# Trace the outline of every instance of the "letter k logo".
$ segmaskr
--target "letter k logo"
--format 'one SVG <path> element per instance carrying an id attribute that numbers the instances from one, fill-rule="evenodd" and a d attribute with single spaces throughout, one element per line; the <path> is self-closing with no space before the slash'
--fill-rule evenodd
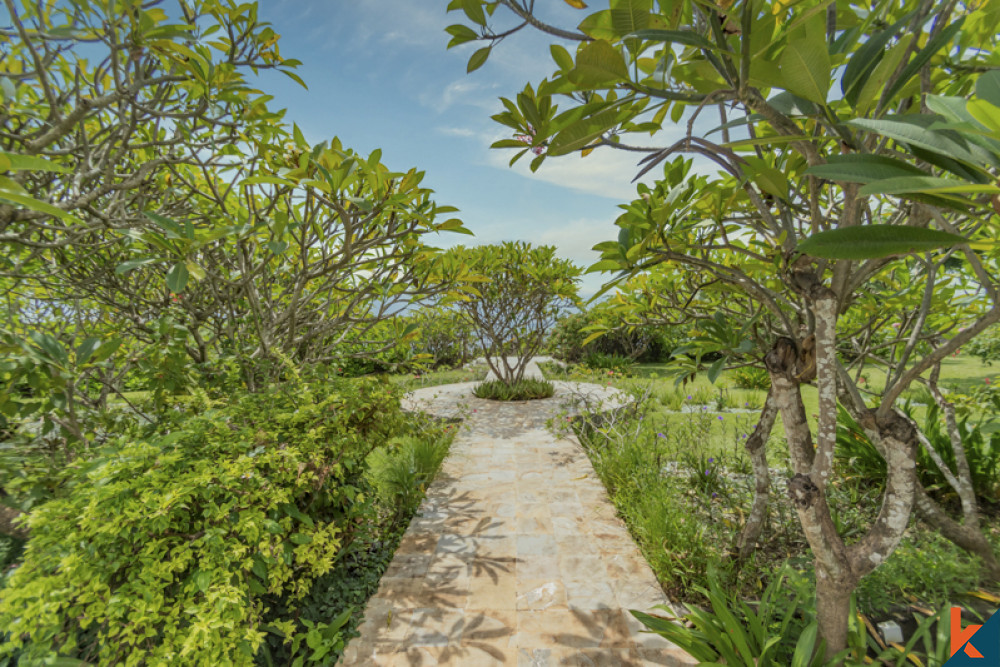
<path id="1" fill-rule="evenodd" d="M 950 607 L 950 639 L 951 656 L 954 656 L 965 643 L 964 653 L 971 658 L 982 658 L 984 657 L 971 643 L 965 644 L 982 626 L 981 625 L 971 624 L 962 631 L 961 624 L 961 609 L 957 607 Z"/>

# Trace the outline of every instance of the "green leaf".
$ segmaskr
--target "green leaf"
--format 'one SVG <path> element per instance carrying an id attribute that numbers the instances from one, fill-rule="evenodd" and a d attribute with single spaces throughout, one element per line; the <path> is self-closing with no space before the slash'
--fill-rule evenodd
<path id="1" fill-rule="evenodd" d="M 481 0 L 463 0 L 462 4 L 462 8 L 464 12 L 473 22 L 482 26 L 486 26 L 486 19 Z"/>
<path id="2" fill-rule="evenodd" d="M 985 100 L 981 99 L 968 100 L 967 107 L 967 111 L 974 119 L 993 132 L 1000 132 L 1000 108 Z"/>
<path id="3" fill-rule="evenodd" d="M 188 270 L 184 262 L 176 262 L 168 272 L 166 276 L 166 284 L 170 291 L 176 294 L 182 292 L 186 286 L 189 276 Z"/>
<path id="4" fill-rule="evenodd" d="M 878 99 L 878 95 L 895 72 L 907 53 L 913 38 L 908 35 L 902 38 L 884 54 L 877 66 L 859 83 L 854 106 L 860 116 L 866 115 Z"/>
<path id="5" fill-rule="evenodd" d="M 185 230 L 178 222 L 164 216 L 148 211 L 143 214 L 160 227 L 167 232 L 167 236 L 171 238 L 184 238 L 188 236 Z"/>
<path id="6" fill-rule="evenodd" d="M 816 165 L 805 170 L 805 174 L 833 181 L 860 183 L 866 183 L 877 180 L 898 177 L 927 175 L 924 171 L 906 162 L 892 158 L 865 154 L 830 155 L 825 164 Z"/>
<path id="7" fill-rule="evenodd" d="M 812 662 L 817 636 L 818 628 L 818 624 L 814 621 L 803 630 L 796 644 L 795 651 L 792 658 L 791 667 L 808 667 Z"/>
<path id="8" fill-rule="evenodd" d="M 831 80 L 831 61 L 825 42 L 817 43 L 808 40 L 800 39 L 789 43 L 782 55 L 780 61 L 781 74 L 787 90 L 800 97 L 819 104 L 825 104 Z"/>
<path id="9" fill-rule="evenodd" d="M 946 130 L 932 130 L 928 127 L 935 122 L 934 117 L 913 114 L 880 119 L 857 119 L 848 121 L 848 125 L 873 132 L 912 146 L 916 146 L 947 157 L 974 165 L 993 164 L 999 161 L 997 157 L 991 155 L 983 149 L 967 141 L 955 132 Z"/>
<path id="10" fill-rule="evenodd" d="M 835 229 L 816 233 L 798 244 L 797 250 L 815 258 L 857 260 L 882 258 L 914 252 L 924 252 L 952 246 L 967 242 L 963 237 L 932 229 L 910 227 L 895 225 L 868 225 Z"/>
<path id="11" fill-rule="evenodd" d="M 894 27 L 869 36 L 866 42 L 858 48 L 848 62 L 841 79 L 841 89 L 845 98 L 853 106 L 856 102 L 858 93 L 867 77 L 879 63 L 884 55 L 884 48 L 892 38 L 896 31 Z"/>
<path id="12" fill-rule="evenodd" d="M 6 189 L 0 188 L 0 199 L 8 202 L 36 212 L 45 213 L 61 219 L 73 222 L 79 222 L 76 218 L 59 208 L 28 195 Z"/>
<path id="13" fill-rule="evenodd" d="M 206 592 L 208 589 L 211 582 L 211 573 L 207 571 L 199 570 L 194 573 L 192 578 L 195 585 L 202 592 Z"/>
<path id="14" fill-rule="evenodd" d="M 553 156 L 562 155 L 584 147 L 613 127 L 624 121 L 618 109 L 612 108 L 600 112 L 590 117 L 572 123 L 557 134 L 550 142 L 548 154 Z"/>
<path id="15" fill-rule="evenodd" d="M 597 40 L 587 45 L 577 54 L 576 67 L 568 73 L 568 78 L 574 83 L 588 88 L 605 87 L 628 79 L 628 68 L 622 54 L 610 42 L 603 40 Z"/>
<path id="16" fill-rule="evenodd" d="M 57 339 L 46 333 L 32 332 L 30 337 L 48 356 L 51 360 L 65 364 L 68 360 L 68 355 L 65 349 Z"/>
<path id="17" fill-rule="evenodd" d="M 206 274 L 205 270 L 195 262 L 189 260 L 184 263 L 191 277 L 198 281 L 204 280 Z"/>
<path id="18" fill-rule="evenodd" d="M 288 538 L 294 543 L 300 545 L 308 544 L 312 542 L 312 537 L 306 534 L 300 533 L 292 533 Z"/>
<path id="19" fill-rule="evenodd" d="M 115 269 L 115 273 L 121 275 L 140 267 L 159 262 L 160 260 L 156 258 L 142 258 L 144 259 L 129 260 L 118 265 Z"/>
<path id="20" fill-rule="evenodd" d="M 554 61 L 559 67 L 561 71 L 567 72 L 573 69 L 574 63 L 572 56 L 565 48 L 557 44 L 552 44 L 550 47 L 550 52 Z"/>
<path id="21" fill-rule="evenodd" d="M 710 382 L 714 384 L 724 368 L 726 361 L 726 357 L 722 357 L 712 364 L 707 373 L 707 377 Z"/>
<path id="22" fill-rule="evenodd" d="M 626 38 L 634 38 L 649 41 L 680 44 L 713 51 L 719 50 L 718 46 L 698 33 L 688 30 L 678 30 L 647 29 L 636 31 L 627 35 Z"/>
<path id="23" fill-rule="evenodd" d="M 859 195 L 864 196 L 879 194 L 938 193 L 936 194 L 953 193 L 1000 193 L 1000 187 L 990 184 L 984 184 L 970 183 L 960 180 L 926 176 L 907 176 L 881 180 L 872 182 L 859 190 Z"/>
<path id="24" fill-rule="evenodd" d="M 308 90 L 308 87 L 304 81 L 299 75 L 292 71 L 288 69 L 279 69 L 279 71 L 297 83 L 305 89 Z"/>
<path id="25" fill-rule="evenodd" d="M 478 69 L 484 65 L 490 54 L 492 47 L 483 47 L 474 52 L 470 58 L 467 65 L 467 73 L 470 73 Z"/>
<path id="26" fill-rule="evenodd" d="M 295 185 L 294 181 L 289 180 L 273 176 L 254 176 L 245 179 L 240 182 L 240 185 L 270 184 L 294 187 Z"/>
<path id="27" fill-rule="evenodd" d="M 650 22 L 649 3 L 642 0 L 620 0 L 617 4 L 613 2 L 610 10 L 612 27 L 619 36 L 625 36 L 647 28 Z"/>
<path id="28" fill-rule="evenodd" d="M 991 70 L 982 74 L 977 81 L 975 90 L 977 97 L 990 103 L 1000 108 L 1000 71 L 996 70 Z"/>
<path id="29" fill-rule="evenodd" d="M 960 17 L 959 19 L 951 23 L 928 41 L 924 48 L 920 51 L 910 60 L 890 87 L 886 95 L 886 99 L 890 100 L 902 89 L 905 84 L 923 68 L 934 54 L 949 44 L 962 27 L 965 17 Z"/>
<path id="30" fill-rule="evenodd" d="M 0 151 L 0 156 L 6 159 L 7 165 L 3 170 L 12 171 L 42 171 L 58 173 L 68 173 L 70 169 L 62 165 L 57 164 L 43 158 L 35 156 L 23 155 L 7 152 Z"/>
<path id="31" fill-rule="evenodd" d="M 76 363 L 79 365 L 85 364 L 96 350 L 101 346 L 102 342 L 100 338 L 94 337 L 89 337 L 82 342 L 78 347 L 76 351 Z"/>
<path id="32" fill-rule="evenodd" d="M 449 49 L 462 44 L 480 39 L 480 36 L 470 28 L 462 24 L 457 24 L 446 27 L 446 32 L 452 35 L 452 40 L 450 40 L 447 46 Z"/>

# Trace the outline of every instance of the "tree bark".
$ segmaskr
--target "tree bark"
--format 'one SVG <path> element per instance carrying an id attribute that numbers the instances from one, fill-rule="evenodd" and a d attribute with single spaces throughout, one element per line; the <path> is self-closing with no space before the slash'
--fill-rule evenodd
<path id="1" fill-rule="evenodd" d="M 921 517 L 941 533 L 944 537 L 960 547 L 976 555 L 982 560 L 984 573 L 992 582 L 1000 581 L 1000 563 L 997 559 L 992 547 L 980 530 L 967 525 L 960 524 L 949 516 L 927 493 L 918 483 L 916 493 L 916 507 Z"/>
<path id="2" fill-rule="evenodd" d="M 826 642 L 825 655 L 827 660 L 847 647 L 847 638 L 851 596 L 858 580 L 852 576 L 837 578 L 829 575 L 818 562 L 816 568 L 816 584 L 817 598 L 816 603 L 817 621 L 823 638 Z"/>
<path id="3" fill-rule="evenodd" d="M 766 453 L 766 444 L 770 436 L 777 413 L 777 404 L 772 389 L 768 394 L 757 425 L 745 443 L 745 447 L 753 467 L 755 482 L 754 496 L 751 510 L 737 543 L 738 557 L 743 560 L 750 555 L 755 547 L 763 528 L 770 492 L 770 473 Z"/>

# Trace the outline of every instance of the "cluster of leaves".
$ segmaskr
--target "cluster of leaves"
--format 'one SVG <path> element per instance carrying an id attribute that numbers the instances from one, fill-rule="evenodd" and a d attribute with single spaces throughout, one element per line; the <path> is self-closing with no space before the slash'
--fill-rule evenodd
<path id="1" fill-rule="evenodd" d="M 555 388 L 551 382 L 529 378 L 525 378 L 511 383 L 500 380 L 493 380 L 479 383 L 473 389 L 473 393 L 477 398 L 502 401 L 517 401 L 549 398 L 553 396 Z"/>
<path id="2" fill-rule="evenodd" d="M 995 361 L 1000 361 L 1000 328 L 993 327 L 982 334 L 968 344 L 964 351 L 981 359 L 984 364 L 990 364 Z"/>
<path id="3" fill-rule="evenodd" d="M 545 351 L 562 360 L 573 363 L 581 361 L 585 355 L 593 352 L 627 357 L 640 362 L 661 362 L 669 360 L 673 351 L 678 346 L 677 333 L 665 326 L 645 326 L 641 327 L 619 326 L 621 319 L 614 302 L 605 301 L 585 310 L 562 317 L 551 330 L 545 344 Z M 592 335 L 597 331 L 602 332 L 598 338 Z"/>
<path id="4" fill-rule="evenodd" d="M 76 479 L 59 496 L 33 509 L 28 522 L 31 532 L 22 563 L 11 576 L 0 606 L 0 623 L 10 634 L 6 650 L 20 649 L 23 660 L 46 660 L 58 655 L 103 662 L 148 661 L 251 664 L 269 631 L 284 636 L 297 665 L 307 658 L 318 660 L 338 645 L 338 623 L 303 626 L 292 615 L 275 619 L 264 602 L 266 595 L 302 599 L 317 578 L 330 570 L 360 524 L 370 519 L 372 498 L 365 477 L 367 455 L 396 435 L 401 423 L 398 400 L 384 383 L 354 380 L 318 389 L 292 382 L 270 392 L 231 397 L 228 406 L 204 405 L 196 414 L 178 413 L 173 424 L 163 420 L 154 428 L 137 427 L 75 465 Z"/>
<path id="5" fill-rule="evenodd" d="M 984 420 L 981 416 L 966 415 L 955 422 L 963 446 L 974 493 L 980 500 L 995 503 L 1000 492 L 1000 431 L 983 428 Z M 842 407 L 838 416 L 837 448 L 835 455 L 843 467 L 865 483 L 884 485 L 886 478 L 886 462 L 863 430 Z M 940 455 L 950 474 L 958 474 L 954 449 L 949 437 L 940 426 L 940 410 L 936 404 L 927 405 L 921 429 L 932 446 Z M 923 486 L 933 494 L 947 499 L 952 493 L 944 474 L 927 453 L 926 448 L 921 448 L 917 458 L 917 472 Z M 917 409 L 908 403 L 903 408 L 911 419 L 917 418 Z"/>
<path id="6" fill-rule="evenodd" d="M 459 246 L 450 250 L 445 259 L 446 264 L 457 264 L 474 276 L 475 284 L 455 305 L 476 331 L 487 362 L 498 378 L 509 384 L 521 380 L 527 363 L 541 348 L 548 330 L 554 325 L 562 311 L 576 304 L 580 269 L 571 262 L 557 257 L 553 246 L 534 247 L 524 242 L 506 242 L 501 244 L 467 248 Z"/>

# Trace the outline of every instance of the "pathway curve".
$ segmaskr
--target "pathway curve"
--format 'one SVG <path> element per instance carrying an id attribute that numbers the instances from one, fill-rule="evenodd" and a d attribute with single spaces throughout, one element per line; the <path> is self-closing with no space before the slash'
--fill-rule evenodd
<path id="1" fill-rule="evenodd" d="M 464 411 L 467 417 L 444 464 L 405 535 L 375 595 L 369 600 L 359 637 L 351 642 L 345 653 L 343 665 L 453 666 L 508 665 L 530 666 L 567 665 L 686 665 L 694 662 L 681 651 L 656 635 L 639 634 L 640 624 L 627 612 L 668 602 L 654 576 L 613 507 L 581 446 L 574 438 L 556 438 L 545 429 L 545 421 L 559 413 L 570 390 L 581 390 L 615 401 L 614 391 L 594 385 L 575 386 L 560 382 L 554 399 L 509 404 L 472 398 L 471 383 L 418 390 L 410 397 L 409 406 L 447 417 Z"/>

